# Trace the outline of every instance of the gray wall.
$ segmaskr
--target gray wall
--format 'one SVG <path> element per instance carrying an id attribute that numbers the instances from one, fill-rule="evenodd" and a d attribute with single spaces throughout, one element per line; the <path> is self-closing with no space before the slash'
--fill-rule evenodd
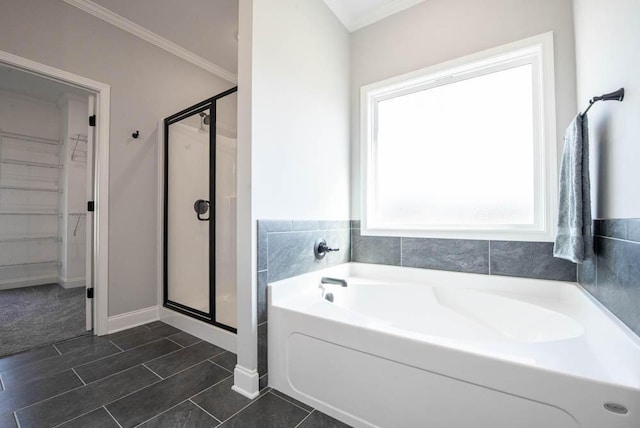
<path id="1" fill-rule="evenodd" d="M 59 0 L 3 0 L 0 16 L 0 49 L 36 61 L 111 85 L 110 195 L 109 276 L 109 316 L 157 305 L 157 212 L 157 125 L 159 120 L 185 107 L 228 88 L 233 85 L 125 32 Z M 134 141 L 130 136 L 131 131 L 140 129 L 143 138 Z M 185 26 L 183 31 L 194 31 L 191 27 Z"/>
<path id="2" fill-rule="evenodd" d="M 557 122 L 558 150 L 560 154 L 563 131 L 576 112 L 574 42 L 572 8 L 571 0 L 429 0 L 351 34 L 351 129 L 352 159 L 351 181 L 352 185 L 351 218 L 360 218 L 359 113 L 359 91 L 361 86 L 440 63 L 518 40 L 550 31 L 554 31 L 555 45 L 556 113 Z"/>

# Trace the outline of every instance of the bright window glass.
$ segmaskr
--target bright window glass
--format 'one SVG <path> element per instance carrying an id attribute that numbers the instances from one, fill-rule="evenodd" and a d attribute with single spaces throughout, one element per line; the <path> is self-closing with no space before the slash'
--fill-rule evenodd
<path id="1" fill-rule="evenodd" d="M 555 228 L 557 163 L 556 157 L 552 35 L 546 34 L 438 66 L 362 87 L 362 229 L 364 234 L 385 235 L 548 241 L 553 239 Z"/>
<path id="2" fill-rule="evenodd" d="M 513 224 L 534 224 L 534 218 L 532 78 L 531 64 L 520 66 L 380 101 L 377 105 L 377 142 L 376 171 L 378 220 L 384 224 L 447 225 L 467 226 Z"/>

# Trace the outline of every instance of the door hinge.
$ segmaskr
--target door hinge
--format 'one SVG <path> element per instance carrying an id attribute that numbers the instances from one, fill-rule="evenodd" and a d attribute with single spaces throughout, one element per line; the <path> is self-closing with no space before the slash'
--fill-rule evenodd
<path id="1" fill-rule="evenodd" d="M 96 125 L 96 115 L 92 115 L 90 116 L 89 117 L 89 125 L 93 127 L 97 126 Z"/>
<path id="2" fill-rule="evenodd" d="M 91 299 L 94 298 L 94 288 L 87 288 L 87 298 Z"/>
<path id="3" fill-rule="evenodd" d="M 90 212 L 94 212 L 95 210 L 95 202 L 93 201 L 88 201 L 87 204 L 87 211 Z"/>

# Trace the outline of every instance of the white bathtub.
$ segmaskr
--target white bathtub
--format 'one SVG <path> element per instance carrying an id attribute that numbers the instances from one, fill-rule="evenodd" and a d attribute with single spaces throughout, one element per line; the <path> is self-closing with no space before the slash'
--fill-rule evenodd
<path id="1" fill-rule="evenodd" d="M 356 427 L 503 428 L 640 428 L 640 340 L 577 285 L 572 283 L 456 273 L 366 264 L 351 263 L 270 284 L 268 289 L 269 385 Z M 318 285 L 322 276 L 346 278 L 349 287 L 329 286 L 327 291 L 334 294 L 334 303 L 323 299 Z"/>

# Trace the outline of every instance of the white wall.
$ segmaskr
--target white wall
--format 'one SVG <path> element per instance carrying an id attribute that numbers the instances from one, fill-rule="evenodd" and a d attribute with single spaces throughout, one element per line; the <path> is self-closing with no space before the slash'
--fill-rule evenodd
<path id="1" fill-rule="evenodd" d="M 576 113 L 575 86 L 575 70 L 572 9 L 571 0 L 429 0 L 353 33 L 351 39 L 351 139 L 352 143 L 351 194 L 351 218 L 360 218 L 359 119 L 359 91 L 361 86 L 457 58 L 490 48 L 550 31 L 554 31 L 555 66 L 558 142 L 558 152 L 562 150 L 562 137 L 565 127 Z"/>
<path id="2" fill-rule="evenodd" d="M 157 305 L 157 197 L 157 125 L 159 120 L 190 105 L 229 88 L 233 85 L 140 39 L 61 1 L 35 0 L 3 0 L 0 16 L 0 49 L 36 61 L 111 85 L 110 169 L 109 316 Z M 185 31 L 195 31 L 187 22 L 175 21 L 176 26 L 182 25 Z M 137 129 L 142 132 L 141 139 L 131 139 L 131 133 Z"/>
<path id="3" fill-rule="evenodd" d="M 640 91 L 640 3 L 636 0 L 574 0 L 578 100 L 580 108 L 584 109 L 590 98 L 624 87 L 626 91 L 625 100 L 621 103 L 613 101 L 597 103 L 589 112 L 592 187 L 594 210 L 594 218 L 640 218 L 640 198 L 637 187 L 640 180 L 640 169 L 637 164 L 640 157 L 640 99 L 637 95 Z"/>
<path id="4" fill-rule="evenodd" d="M 239 82 L 238 143 L 238 315 L 238 364 L 250 371 L 257 368 L 255 295 L 256 267 L 256 223 L 258 219 L 348 219 L 349 209 L 349 33 L 321 0 L 240 0 Z"/>
<path id="5" fill-rule="evenodd" d="M 253 172 L 254 214 L 256 219 L 347 219 L 349 199 L 349 118 L 348 106 L 349 100 L 349 50 L 348 33 L 322 0 L 309 0 L 302 2 L 295 0 L 254 1 L 253 56 Z"/>

